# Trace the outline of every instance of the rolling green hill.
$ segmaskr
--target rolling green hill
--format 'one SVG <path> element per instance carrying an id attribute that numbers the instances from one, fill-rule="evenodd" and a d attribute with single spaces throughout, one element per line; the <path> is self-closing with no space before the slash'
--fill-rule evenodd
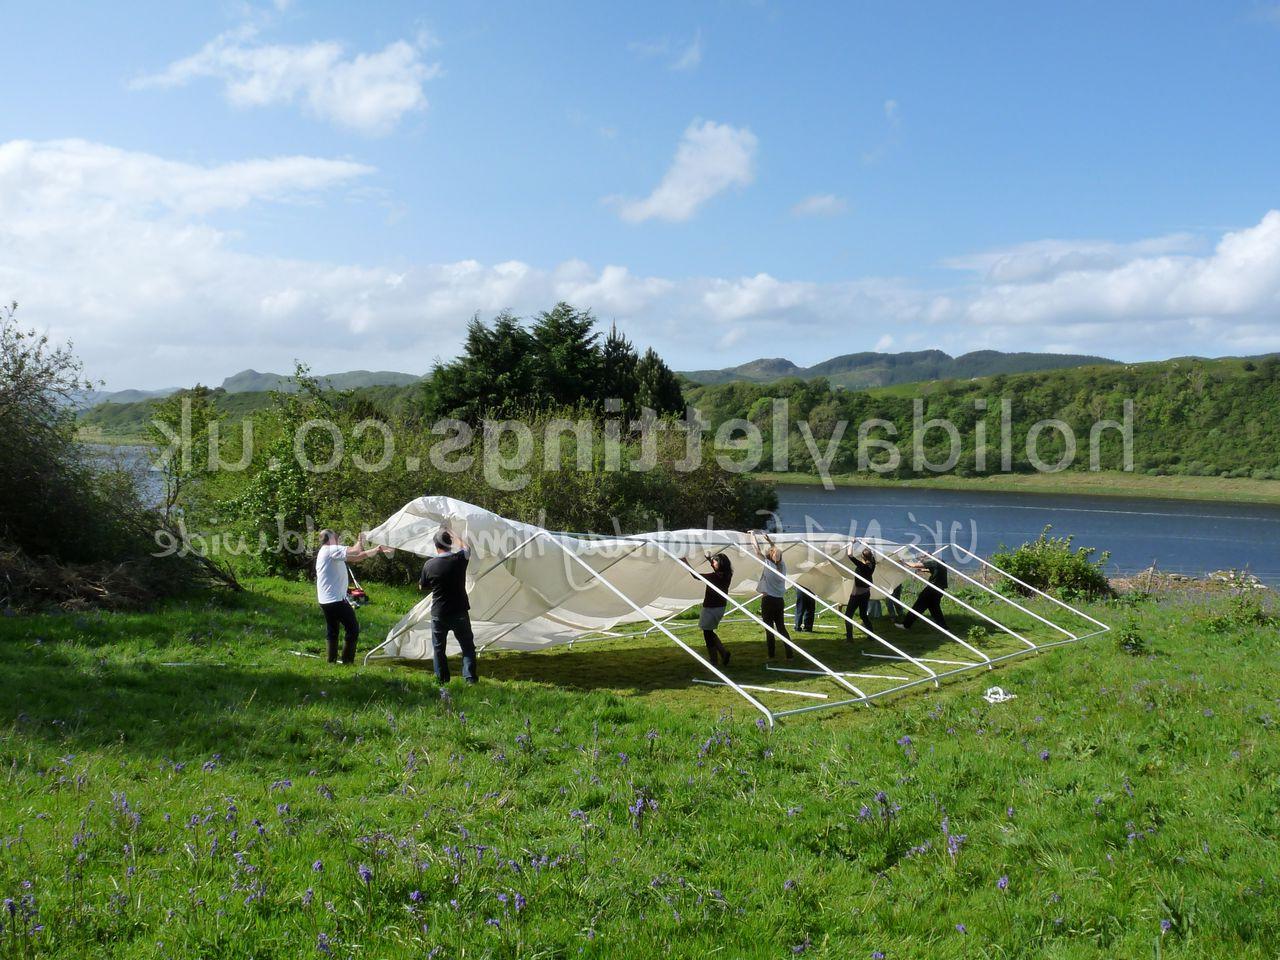
<path id="1" fill-rule="evenodd" d="M 791 377 L 807 380 L 823 377 L 834 386 L 857 389 L 942 379 L 959 379 L 1115 363 L 1107 358 L 1084 355 L 1038 353 L 1006 353 L 992 350 L 974 351 L 955 358 L 939 349 L 898 353 L 864 352 L 838 356 L 806 368 L 781 358 L 759 359 L 734 367 L 717 370 L 684 371 L 681 375 L 698 384 L 715 385 L 737 381 L 768 383 Z"/>
<path id="2" fill-rule="evenodd" d="M 857 390 L 838 389 L 824 379 L 805 381 L 794 378 L 767 385 L 736 382 L 690 389 L 686 396 L 713 428 L 735 417 L 755 422 L 764 439 L 764 463 L 771 463 L 775 445 L 783 438 L 773 436 L 772 405 L 777 397 L 788 401 L 790 470 L 815 473 L 814 459 L 796 424 L 805 420 L 823 450 L 844 422 L 828 472 L 838 476 L 858 470 L 859 425 L 877 418 L 892 423 L 896 433 L 877 428 L 867 436 L 892 440 L 903 454 L 901 464 L 884 475 L 901 478 L 912 475 L 914 403 L 923 400 L 922 420 L 945 419 L 958 428 L 964 451 L 949 473 L 964 477 L 1001 472 L 1000 457 L 994 452 L 1000 436 L 1000 400 L 1011 403 L 1012 473 L 1031 471 L 1024 443 L 1034 423 L 1052 418 L 1068 424 L 1077 442 L 1076 469 L 1087 465 L 1091 428 L 1101 420 L 1123 421 L 1125 401 L 1132 401 L 1134 471 L 1146 474 L 1280 479 L 1280 354 L 1257 358 L 1181 359 L 1126 365 L 1115 364 L 964 380 L 949 380 Z M 1100 433 L 1101 469 L 1121 469 L 1121 438 L 1118 430 Z M 922 437 L 930 463 L 945 461 L 950 442 L 944 430 L 935 427 Z M 1039 455 L 1044 462 L 1055 463 L 1064 448 L 1057 430 L 1042 431 Z M 978 423 L 984 423 L 991 455 L 985 465 L 976 460 L 974 439 Z"/>
<path id="3" fill-rule="evenodd" d="M 977 422 L 984 422 L 993 447 L 1000 434 L 999 399 L 1010 400 L 1014 434 L 1013 473 L 1029 470 L 1023 441 L 1034 422 L 1053 417 L 1071 425 L 1081 452 L 1074 466 L 1086 463 L 1091 426 L 1099 420 L 1122 420 L 1125 400 L 1133 401 L 1134 468 L 1137 473 L 1199 477 L 1249 477 L 1259 480 L 1280 480 L 1280 356 L 1207 360 L 1191 358 L 1136 364 L 1109 364 L 971 379 L 962 378 L 861 389 L 843 389 L 822 378 L 808 381 L 793 377 L 769 384 L 738 382 L 688 388 L 686 398 L 714 427 L 732 418 L 746 418 L 760 426 L 766 451 L 761 469 L 768 469 L 775 442 L 770 412 L 774 398 L 785 398 L 789 403 L 791 471 L 811 473 L 816 467 L 796 424 L 806 420 L 823 448 L 841 419 L 849 424 L 829 468 L 833 474 L 851 474 L 858 466 L 858 424 L 876 417 L 891 421 L 899 431 L 895 439 L 904 454 L 902 468 L 888 476 L 905 477 L 910 471 L 914 401 L 923 399 L 925 418 L 945 417 L 958 427 L 967 450 L 950 473 L 960 477 L 999 472 L 999 457 L 993 454 L 985 469 L 974 460 L 972 443 Z M 80 424 L 85 438 L 136 439 L 144 437 L 156 400 L 123 404 L 103 404 L 81 413 Z M 358 399 L 393 420 L 421 416 L 422 398 L 419 385 L 366 387 L 355 391 Z M 226 417 L 239 418 L 267 408 L 270 393 L 215 391 L 214 404 Z M 1120 469 L 1119 433 L 1108 430 L 1101 439 L 1103 469 Z M 939 429 L 926 436 L 931 461 L 946 459 L 933 448 L 947 439 Z M 1056 454 L 1054 432 L 1045 433 L 1040 456 L 1051 463 Z"/>

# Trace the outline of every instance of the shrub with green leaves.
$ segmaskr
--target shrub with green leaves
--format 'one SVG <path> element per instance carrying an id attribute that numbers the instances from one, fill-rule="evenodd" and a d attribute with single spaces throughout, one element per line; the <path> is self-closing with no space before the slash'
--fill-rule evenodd
<path id="1" fill-rule="evenodd" d="M 1095 559 L 1096 548 L 1087 547 L 1072 548 L 1072 537 L 1051 537 L 1051 525 L 1046 525 L 1037 539 L 1012 550 L 1002 546 L 991 558 L 992 563 L 1032 587 L 1066 596 L 1108 597 L 1114 594 L 1103 569 L 1110 556 L 1106 550 Z M 1028 590 L 1006 579 L 1002 584 L 1003 589 L 1026 594 Z"/>

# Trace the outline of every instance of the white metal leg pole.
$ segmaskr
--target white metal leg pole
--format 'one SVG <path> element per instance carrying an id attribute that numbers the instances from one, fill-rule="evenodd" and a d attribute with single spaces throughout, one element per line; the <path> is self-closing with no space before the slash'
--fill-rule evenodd
<path id="1" fill-rule="evenodd" d="M 1078 609 L 1051 595 L 1017 578 L 973 552 L 952 542 L 951 547 L 957 550 L 1023 587 L 1066 610 L 1092 623 L 1103 631 L 1110 630 L 1109 626 Z"/>
<path id="2" fill-rule="evenodd" d="M 915 658 L 901 650 L 860 623 L 847 616 L 835 606 L 816 596 L 811 594 L 816 603 L 833 612 L 841 619 L 845 621 L 887 648 L 900 655 L 902 659 L 911 662 L 931 677 L 936 677 L 936 672 Z M 729 544 L 734 547 L 745 556 L 764 567 L 764 561 L 757 557 L 738 543 Z M 786 583 L 802 590 L 793 578 L 779 572 L 778 576 Z"/>
<path id="3" fill-rule="evenodd" d="M 764 628 L 766 632 L 778 639 L 790 649 L 794 649 L 807 660 L 822 670 L 825 674 L 845 688 L 859 696 L 865 696 L 865 693 L 797 645 L 787 636 L 764 622 L 763 619 L 750 612 L 744 605 L 734 599 L 726 592 L 712 584 L 707 578 L 690 567 L 691 572 L 705 585 L 753 621 Z M 684 562 L 681 558 L 661 544 L 654 541 L 647 541 L 668 557 L 678 562 Z"/>
<path id="4" fill-rule="evenodd" d="M 705 660 L 683 641 L 658 621 L 648 614 L 628 596 L 557 539 L 543 531 L 539 536 L 545 536 L 560 549 L 563 554 L 584 569 L 591 577 L 599 582 L 636 612 L 647 619 L 670 639 L 701 663 L 727 685 L 731 687 L 765 716 L 770 727 L 774 725 L 774 715 L 771 710 L 750 694 L 713 664 Z M 635 541 L 638 546 L 642 546 L 644 541 Z"/>
<path id="5" fill-rule="evenodd" d="M 926 621 L 934 628 L 978 656 L 983 661 L 989 663 L 991 659 L 988 655 L 963 640 L 946 628 L 930 619 Z M 837 567 L 847 573 L 858 581 L 866 583 L 870 587 L 875 585 L 824 551 L 805 540 L 804 543 Z M 887 598 L 904 609 L 910 609 L 904 602 L 894 597 L 890 594 L 886 594 Z"/>
<path id="6" fill-rule="evenodd" d="M 923 555 L 928 556 L 946 569 L 952 572 L 1003 602 L 1014 607 L 1069 638 L 1076 639 L 1076 634 L 1058 625 L 1050 620 L 1019 604 L 953 566 L 939 559 L 935 553 L 931 553 L 914 544 L 907 545 Z"/>
<path id="7" fill-rule="evenodd" d="M 1034 650 L 1037 645 L 1002 623 L 977 609 L 945 590 L 938 590 L 941 594 L 967 610 L 1023 643 Z M 871 549 L 889 562 L 920 582 L 931 586 L 930 581 L 905 565 L 897 561 L 884 552 L 873 547 Z"/>

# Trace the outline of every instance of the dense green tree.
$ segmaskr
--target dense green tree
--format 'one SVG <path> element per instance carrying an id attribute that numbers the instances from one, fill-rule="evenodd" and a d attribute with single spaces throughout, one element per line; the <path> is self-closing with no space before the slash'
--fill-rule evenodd
<path id="1" fill-rule="evenodd" d="M 635 407 L 638 388 L 638 365 L 639 359 L 631 342 L 613 325 L 603 343 L 600 353 L 600 386 L 605 400 L 614 399 L 619 400 L 626 411 Z"/>
<path id="2" fill-rule="evenodd" d="M 656 411 L 659 415 L 680 414 L 684 409 L 683 391 L 678 377 L 652 348 L 648 348 L 636 364 L 635 373 L 636 386 L 635 407 L 647 407 Z"/>
<path id="3" fill-rule="evenodd" d="M 538 315 L 530 331 L 536 363 L 534 369 L 536 394 L 539 405 L 557 408 L 568 407 L 595 400 L 601 396 L 602 383 L 601 354 L 597 333 L 593 332 L 595 321 L 590 312 L 577 310 L 562 301 L 553 308 Z"/>

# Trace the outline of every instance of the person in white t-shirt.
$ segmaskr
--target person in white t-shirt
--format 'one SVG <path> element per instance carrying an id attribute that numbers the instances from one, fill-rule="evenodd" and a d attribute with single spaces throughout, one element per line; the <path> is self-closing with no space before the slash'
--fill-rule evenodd
<path id="1" fill-rule="evenodd" d="M 338 663 L 338 631 L 340 624 L 344 629 L 344 641 L 341 662 L 348 665 L 354 662 L 359 632 L 359 625 L 353 608 L 347 599 L 348 573 L 347 564 L 360 562 L 383 551 L 384 548 L 365 549 L 361 532 L 355 547 L 339 545 L 337 533 L 326 528 L 319 533 L 320 541 L 315 562 L 317 598 L 326 622 L 328 663 Z"/>

